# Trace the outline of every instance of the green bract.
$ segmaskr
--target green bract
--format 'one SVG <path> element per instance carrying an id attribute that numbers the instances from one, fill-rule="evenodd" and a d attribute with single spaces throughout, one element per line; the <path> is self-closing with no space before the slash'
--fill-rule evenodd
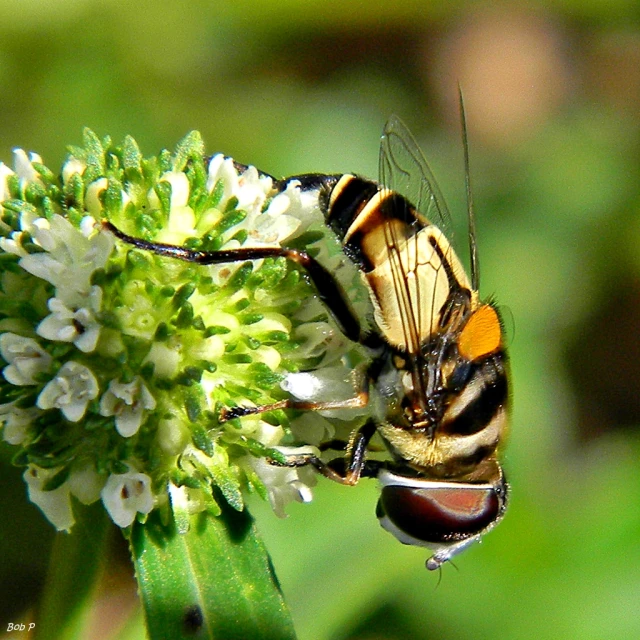
<path id="1" fill-rule="evenodd" d="M 115 240 L 99 223 L 106 218 L 131 236 L 203 250 L 280 244 L 309 250 L 309 243 L 337 268 L 344 260 L 326 236 L 317 198 L 301 192 L 295 180 L 279 193 L 271 178 L 219 155 L 207 159 L 199 133 L 189 133 L 176 149 L 144 160 L 132 137 L 118 147 L 86 130 L 83 147 L 72 148 L 59 178 L 35 155 L 16 150 L 14 171 L 0 164 L 1 235 L 0 244 L 0 354 L 4 361 L 0 398 L 5 440 L 19 448 L 14 461 L 24 466 L 30 497 L 60 531 L 73 525 L 70 495 L 87 504 L 101 498 L 113 521 L 123 528 L 157 508 L 184 515 L 202 511 L 219 514 L 219 495 L 239 511 L 243 508 L 243 488 L 267 494 L 279 515 L 289 499 L 310 500 L 314 471 L 273 467 L 263 459 L 296 444 L 314 445 L 333 434 L 333 425 L 316 414 L 289 421 L 282 411 L 221 423 L 218 418 L 221 406 L 267 404 L 286 397 L 286 389 L 302 395 L 348 383 L 352 345 L 338 333 L 301 272 L 283 258 L 205 267 L 158 256 Z"/>

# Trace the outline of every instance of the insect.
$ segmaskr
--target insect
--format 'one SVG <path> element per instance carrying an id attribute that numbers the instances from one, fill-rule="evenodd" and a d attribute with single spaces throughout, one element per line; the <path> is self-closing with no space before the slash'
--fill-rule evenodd
<path id="1" fill-rule="evenodd" d="M 312 454 L 288 457 L 286 466 L 312 465 L 323 475 L 342 484 L 355 485 L 361 477 L 377 477 L 382 489 L 376 512 L 382 526 L 403 543 L 431 548 L 433 554 L 425 564 L 432 571 L 478 540 L 501 520 L 506 509 L 508 488 L 496 451 L 507 429 L 509 385 L 502 321 L 494 302 L 483 302 L 478 294 L 479 274 L 474 215 L 470 194 L 467 134 L 461 99 L 467 194 L 471 277 L 466 272 L 442 229 L 447 228 L 449 212 L 431 171 L 414 138 L 397 117 L 389 119 L 380 142 L 380 183 L 349 174 L 337 175 L 306 174 L 273 181 L 277 191 L 283 191 L 295 179 L 303 190 L 317 197 L 327 224 L 341 241 L 346 255 L 358 266 L 374 307 L 375 324 L 366 331 L 340 285 L 326 268 L 305 252 L 281 247 L 240 248 L 209 253 L 130 237 L 106 221 L 104 226 L 125 242 L 161 255 L 205 265 L 283 256 L 299 264 L 306 272 L 343 333 L 369 350 L 372 357 L 353 398 L 330 402 L 316 402 L 288 399 L 269 406 L 226 408 L 224 420 L 279 408 L 290 408 L 314 411 L 366 406 L 375 393 L 379 409 L 343 443 L 330 442 L 327 446 L 344 452 L 329 463 Z M 377 432 L 389 449 L 391 460 L 384 461 L 368 458 L 368 444 Z"/>

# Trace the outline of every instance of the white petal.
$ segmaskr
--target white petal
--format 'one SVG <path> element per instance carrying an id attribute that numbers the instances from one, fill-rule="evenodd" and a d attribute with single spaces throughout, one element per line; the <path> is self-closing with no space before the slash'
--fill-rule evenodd
<path id="1" fill-rule="evenodd" d="M 10 238 L 6 238 L 4 237 L 0 238 L 0 247 L 5 253 L 9 253 L 20 257 L 24 257 L 29 254 L 24 250 L 19 242 L 21 232 L 13 232 Z M 0 208 L 1 211 L 1 205 Z"/>
<path id="2" fill-rule="evenodd" d="M 37 334 L 48 340 L 67 342 L 73 342 L 77 335 L 77 331 L 73 324 L 73 318 L 72 314 L 65 318 L 61 315 L 57 315 L 51 314 L 42 320 L 36 329 Z"/>
<path id="3" fill-rule="evenodd" d="M 7 186 L 7 177 L 15 174 L 8 166 L 3 163 L 0 163 L 0 202 L 5 200 L 10 196 Z"/>
<path id="4" fill-rule="evenodd" d="M 56 260 L 47 253 L 28 254 L 19 261 L 19 266 L 36 277 L 43 279 L 53 284 L 57 282 L 60 277 L 65 271 L 65 266 Z"/>
<path id="5" fill-rule="evenodd" d="M 0 407 L 0 422 L 4 423 L 2 429 L 3 439 L 10 444 L 15 445 L 23 444 L 29 435 L 29 427 L 39 412 L 33 408 L 25 410 L 17 408 L 11 402 Z"/>
<path id="6" fill-rule="evenodd" d="M 100 231 L 101 227 L 98 223 L 94 217 L 87 215 L 82 218 L 80 225 L 80 230 L 83 235 L 87 238 L 95 233 Z"/>
<path id="7" fill-rule="evenodd" d="M 17 335 L 10 332 L 6 332 L 0 336 L 0 353 L 5 361 L 11 364 L 3 369 L 3 375 L 8 382 L 15 385 L 29 385 L 36 384 L 34 377 L 39 373 L 48 371 L 51 361 L 51 356 L 32 339 Z"/>
<path id="8" fill-rule="evenodd" d="M 108 188 L 108 182 L 107 178 L 102 177 L 87 186 L 85 197 L 85 205 L 88 211 L 96 217 L 100 217 L 102 210 L 102 203 L 99 197 L 102 192 Z"/>
<path id="9" fill-rule="evenodd" d="M 39 507 L 58 531 L 70 530 L 74 522 L 70 499 L 70 491 L 69 486 L 66 482 L 53 491 L 42 491 L 42 485 L 58 470 L 44 470 L 32 465 L 25 472 L 23 477 L 27 484 L 30 501 Z"/>
<path id="10" fill-rule="evenodd" d="M 37 154 L 31 153 L 27 157 L 27 153 L 22 149 L 17 148 L 12 151 L 14 151 L 14 165 L 17 176 L 23 181 L 30 182 L 39 180 L 38 174 L 32 166 L 32 162 L 42 163 L 41 157 Z"/>
<path id="11" fill-rule="evenodd" d="M 121 401 L 108 389 L 102 396 L 100 400 L 100 415 L 106 417 L 115 415 L 118 406 Z"/>
<path id="12" fill-rule="evenodd" d="M 71 492 L 79 501 L 86 505 L 91 504 L 100 498 L 100 493 L 105 483 L 103 476 L 98 473 L 92 465 L 88 465 L 80 469 L 72 471 L 71 475 L 67 481 Z"/>
<path id="13" fill-rule="evenodd" d="M 171 185 L 172 189 L 170 205 L 172 209 L 175 207 L 183 207 L 187 205 L 190 188 L 189 181 L 185 173 L 181 172 L 169 171 L 171 172 L 166 172 L 161 176 L 160 181 L 166 181 Z"/>
<path id="14" fill-rule="evenodd" d="M 68 420 L 72 422 L 76 422 L 80 420 L 84 415 L 88 402 L 83 401 L 79 400 L 75 400 L 63 404 L 59 407 L 63 414 Z"/>
<path id="15" fill-rule="evenodd" d="M 100 335 L 100 327 L 96 325 L 87 329 L 74 340 L 74 343 L 79 350 L 85 353 L 90 353 L 95 349 Z"/>
<path id="16" fill-rule="evenodd" d="M 141 383 L 140 386 L 139 398 L 143 408 L 148 410 L 152 410 L 156 408 L 156 401 L 154 397 L 145 385 Z"/>
<path id="17" fill-rule="evenodd" d="M 115 423 L 118 433 L 124 437 L 130 437 L 139 431 L 142 421 L 142 408 L 134 409 L 130 407 L 126 407 L 116 415 Z"/>
<path id="18" fill-rule="evenodd" d="M 86 162 L 82 160 L 78 159 L 74 157 L 70 157 L 65 163 L 62 168 L 62 174 L 63 182 L 67 183 L 71 177 L 75 174 L 82 175 L 86 168 Z"/>
<path id="19" fill-rule="evenodd" d="M 311 487 L 315 486 L 317 479 L 315 471 L 308 466 L 293 468 L 275 466 L 270 464 L 264 458 L 251 458 L 250 463 L 268 490 L 269 499 L 275 514 L 279 517 L 286 517 L 285 507 L 290 501 L 307 502 L 312 501 L 312 494 Z M 305 446 L 296 448 L 292 447 L 275 447 L 287 455 L 298 455 L 308 453 L 319 455 L 319 450 L 314 447 Z"/>
<path id="20" fill-rule="evenodd" d="M 215 186 L 218 180 L 222 180 L 223 187 L 223 193 L 221 203 L 223 203 L 235 192 L 238 181 L 238 175 L 231 159 L 225 158 L 222 154 L 218 154 L 212 158 L 209 166 L 207 184 L 207 189 L 210 193 Z"/>

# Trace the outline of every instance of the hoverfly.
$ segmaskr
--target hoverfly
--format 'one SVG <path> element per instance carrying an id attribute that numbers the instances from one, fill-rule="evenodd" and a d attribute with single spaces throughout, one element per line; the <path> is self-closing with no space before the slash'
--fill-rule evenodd
<path id="1" fill-rule="evenodd" d="M 362 377 L 361 387 L 352 399 L 329 402 L 313 402 L 290 399 L 266 406 L 226 408 L 223 420 L 280 408 L 321 411 L 368 405 L 371 393 L 378 395 L 380 410 L 352 433 L 348 443 L 329 443 L 329 448 L 343 448 L 344 454 L 328 463 L 313 454 L 289 456 L 286 466 L 312 465 L 325 477 L 352 486 L 362 477 L 377 477 L 382 489 L 376 512 L 382 526 L 405 544 L 428 547 L 434 552 L 425 565 L 432 571 L 480 538 L 500 521 L 506 509 L 508 488 L 496 451 L 506 431 L 509 387 L 502 321 L 494 302 L 482 302 L 478 292 L 479 280 L 474 217 L 470 197 L 467 133 L 461 101 L 467 192 L 471 276 L 470 280 L 442 229 L 447 228 L 448 210 L 431 171 L 412 135 L 395 116 L 387 122 L 380 145 L 380 183 L 349 174 L 337 175 L 306 174 L 273 181 L 277 193 L 296 180 L 300 189 L 317 198 L 327 224 L 341 241 L 346 255 L 359 268 L 373 304 L 375 324 L 365 331 L 342 288 L 326 268 L 306 252 L 280 247 L 260 247 L 204 252 L 167 244 L 152 243 L 129 236 L 106 221 L 104 226 L 122 240 L 144 250 L 203 265 L 281 257 L 291 259 L 304 269 L 345 337 L 362 344 L 371 354 L 371 361 Z M 391 454 L 390 462 L 368 458 L 368 444 L 378 432 Z"/>

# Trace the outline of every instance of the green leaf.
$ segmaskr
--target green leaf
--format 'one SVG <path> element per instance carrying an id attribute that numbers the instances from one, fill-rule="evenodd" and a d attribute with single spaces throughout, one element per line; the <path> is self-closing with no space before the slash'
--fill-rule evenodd
<path id="1" fill-rule="evenodd" d="M 253 519 L 246 511 L 238 512 L 229 507 L 221 497 L 222 514 L 218 517 L 202 514 L 189 517 L 190 525 L 186 533 L 179 534 L 174 523 L 164 526 L 154 511 L 144 524 L 134 523 L 130 544 L 146 618 L 149 639 L 212 638 L 230 640 L 284 640 L 296 638 L 293 626 L 270 561 L 262 542 L 258 539 Z"/>

